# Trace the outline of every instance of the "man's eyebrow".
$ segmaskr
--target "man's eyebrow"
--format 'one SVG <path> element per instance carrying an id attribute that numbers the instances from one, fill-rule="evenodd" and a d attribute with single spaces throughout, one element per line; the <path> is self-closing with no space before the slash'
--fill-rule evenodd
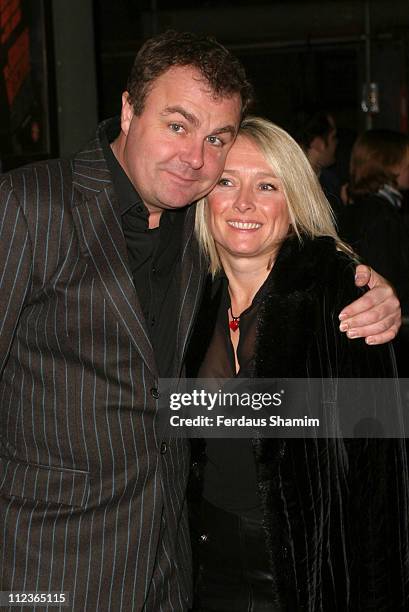
<path id="1" fill-rule="evenodd" d="M 236 134 L 237 130 L 234 126 L 230 125 L 228 125 L 220 128 L 218 128 L 212 132 L 212 136 L 213 134 L 215 135 L 225 133 L 229 133 L 234 137 Z"/>
<path id="2" fill-rule="evenodd" d="M 177 106 L 168 106 L 162 111 L 161 115 L 169 115 L 174 113 L 178 113 L 182 115 L 188 122 L 192 124 L 196 127 L 199 127 L 200 123 L 197 117 L 180 106 L 176 105 Z M 211 134 L 215 134 L 230 133 L 233 137 L 236 135 L 237 129 L 234 125 L 228 125 L 218 128 L 211 132 Z"/>
<path id="3" fill-rule="evenodd" d="M 179 113 L 180 114 L 190 123 L 197 127 L 199 126 L 199 121 L 196 116 L 188 112 L 187 110 L 180 106 L 168 106 L 163 110 L 162 115 L 167 115 L 175 113 Z"/>

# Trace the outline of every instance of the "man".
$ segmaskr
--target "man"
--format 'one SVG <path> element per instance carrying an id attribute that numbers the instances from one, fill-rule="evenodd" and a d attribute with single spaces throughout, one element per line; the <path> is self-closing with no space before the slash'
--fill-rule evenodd
<path id="1" fill-rule="evenodd" d="M 337 144 L 337 137 L 336 126 L 333 118 L 330 114 L 323 111 L 301 111 L 298 117 L 299 124 L 298 128 L 297 139 L 304 150 L 318 177 L 323 169 L 335 164 L 335 159 Z"/>
<path id="2" fill-rule="evenodd" d="M 207 193 L 218 179 L 250 98 L 250 88 L 239 62 L 214 41 L 189 34 L 166 33 L 148 41 L 137 56 L 122 102 L 121 124 L 110 121 L 99 126 L 97 138 L 71 161 L 58 160 L 27 167 L 6 175 L 1 182 L 0 291 L 2 456 L 1 461 L 1 533 L 4 537 L 1 591 L 68 592 L 71 610 L 187 610 L 190 594 L 190 549 L 184 498 L 189 458 L 184 440 L 163 440 L 157 426 L 158 377 L 180 376 L 189 335 L 200 298 L 202 282 L 206 269 L 193 236 L 194 208 L 182 208 Z M 374 334 L 374 343 L 395 336 L 400 310 L 389 286 L 375 288 L 347 310 L 344 324 L 352 334 Z M 375 301 L 377 305 L 367 313 L 361 313 Z"/>
<path id="3" fill-rule="evenodd" d="M 336 162 L 336 151 L 338 142 L 336 125 L 333 116 L 325 111 L 310 109 L 302 109 L 295 113 L 295 119 L 293 129 L 294 137 L 303 149 L 313 168 L 320 182 L 322 188 L 336 215 L 340 214 L 342 209 L 341 196 L 341 184 L 337 176 L 330 167 Z"/>

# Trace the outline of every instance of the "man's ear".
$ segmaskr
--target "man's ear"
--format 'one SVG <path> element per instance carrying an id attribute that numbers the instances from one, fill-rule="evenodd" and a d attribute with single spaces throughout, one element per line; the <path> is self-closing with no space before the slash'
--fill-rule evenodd
<path id="1" fill-rule="evenodd" d="M 315 136 L 317 137 L 314 137 L 310 144 L 310 148 L 314 150 L 319 153 L 320 153 L 325 149 L 326 145 L 326 144 L 323 138 L 319 136 Z"/>
<path id="2" fill-rule="evenodd" d="M 127 136 L 129 131 L 130 126 L 134 113 L 133 107 L 129 100 L 129 94 L 126 90 L 122 95 L 121 123 L 121 128 L 123 133 Z"/>

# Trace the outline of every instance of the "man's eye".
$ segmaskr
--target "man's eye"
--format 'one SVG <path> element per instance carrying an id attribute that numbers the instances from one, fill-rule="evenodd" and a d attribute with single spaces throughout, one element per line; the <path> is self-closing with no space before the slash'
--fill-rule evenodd
<path id="1" fill-rule="evenodd" d="M 210 144 L 218 146 L 222 146 L 224 143 L 222 139 L 216 136 L 212 136 L 212 135 L 207 137 L 207 140 Z"/>
<path id="2" fill-rule="evenodd" d="M 260 190 L 267 191 L 277 191 L 278 189 L 279 188 L 275 185 L 270 183 L 263 183 L 259 185 Z"/>
<path id="3" fill-rule="evenodd" d="M 169 127 L 170 127 L 171 130 L 177 133 L 178 133 L 182 132 L 184 128 L 183 127 L 181 124 L 173 123 L 171 123 Z"/>

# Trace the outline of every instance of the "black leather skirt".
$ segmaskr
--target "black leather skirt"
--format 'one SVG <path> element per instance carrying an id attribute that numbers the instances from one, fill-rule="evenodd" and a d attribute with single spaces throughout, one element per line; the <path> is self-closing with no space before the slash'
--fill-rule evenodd
<path id="1" fill-rule="evenodd" d="M 266 544 L 266 534 L 260 522 L 233 514 L 220 509 L 203 500 L 200 516 L 195 518 L 192 531 L 194 565 L 196 569 L 193 612 L 283 612 L 287 610 L 280 602 Z"/>

